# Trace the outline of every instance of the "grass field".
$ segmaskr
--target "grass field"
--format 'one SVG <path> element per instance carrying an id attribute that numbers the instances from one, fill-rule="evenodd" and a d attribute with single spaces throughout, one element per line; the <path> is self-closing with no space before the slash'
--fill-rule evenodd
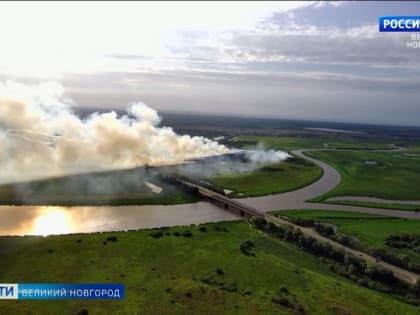
<path id="1" fill-rule="evenodd" d="M 280 150 L 287 150 L 289 151 L 298 149 L 319 148 L 329 147 L 333 148 L 350 149 L 390 149 L 390 142 L 386 140 L 376 140 L 374 141 L 370 139 L 345 136 L 331 138 L 311 137 L 283 137 L 261 136 L 244 135 L 233 139 L 230 143 L 232 146 L 251 147 L 259 143 L 264 145 L 265 147 Z"/>
<path id="2" fill-rule="evenodd" d="M 272 239 L 256 231 L 244 222 L 205 224 L 206 231 L 200 231 L 198 226 L 162 229 L 163 238 L 154 238 L 149 235 L 158 231 L 146 231 L 41 237 L 0 237 L 0 283 L 31 282 L 103 282 L 124 283 L 126 287 L 126 299 L 122 301 L 17 301 L 1 301 L 0 314 L 75 314 L 82 309 L 87 309 L 90 314 L 298 314 L 297 310 L 274 303 L 271 298 L 281 296 L 304 308 L 305 314 L 399 314 L 418 314 L 419 309 L 395 299 L 388 295 L 359 286 L 331 272 L 315 257 L 296 248 L 292 245 Z M 240 250 L 240 244 L 247 240 L 253 242 L 255 257 L 244 255 Z M 118 241 L 102 243 L 108 236 L 116 236 Z M 192 232 L 192 237 L 181 236 L 186 229 Z"/>
<path id="3" fill-rule="evenodd" d="M 381 203 L 371 202 L 361 201 L 329 201 L 331 202 L 326 202 L 326 203 L 342 205 L 351 205 L 364 207 L 377 208 L 389 209 L 394 210 L 415 211 L 419 211 L 420 209 L 420 204 L 418 205 L 395 204 Z M 420 219 L 420 214 L 419 217 Z"/>
<path id="4" fill-rule="evenodd" d="M 407 147 L 407 151 L 405 152 L 410 153 L 420 153 L 420 145 L 418 144 L 411 144 L 413 145 L 408 145 Z"/>
<path id="5" fill-rule="evenodd" d="M 206 180 L 220 187 L 235 191 L 229 195 L 235 197 L 240 197 L 257 196 L 283 192 L 294 190 L 310 184 L 318 179 L 322 176 L 322 169 L 315 165 L 302 159 L 294 159 L 285 162 L 264 167 L 255 171 L 244 173 L 215 177 Z"/>
<path id="6" fill-rule="evenodd" d="M 408 249 L 399 249 L 385 245 L 385 239 L 392 234 L 420 234 L 420 220 L 413 220 L 387 217 L 360 213 L 350 212 L 315 210 L 291 210 L 289 211 L 279 211 L 278 214 L 287 216 L 307 218 L 311 218 L 316 221 L 330 223 L 336 225 L 340 234 L 350 235 L 355 237 L 362 243 L 369 246 L 382 247 L 389 251 L 398 254 L 407 254 L 413 262 L 420 263 L 420 254 Z"/>
<path id="7" fill-rule="evenodd" d="M 308 155 L 329 163 L 339 171 L 342 177 L 340 184 L 333 190 L 316 199 L 317 201 L 324 200 L 330 197 L 337 196 L 368 196 L 388 199 L 405 200 L 418 200 L 420 197 L 420 164 L 420 156 L 407 156 L 402 152 L 380 152 L 358 151 L 318 151 L 314 152 L 307 152 Z M 364 161 L 374 161 L 378 165 L 366 165 Z"/>

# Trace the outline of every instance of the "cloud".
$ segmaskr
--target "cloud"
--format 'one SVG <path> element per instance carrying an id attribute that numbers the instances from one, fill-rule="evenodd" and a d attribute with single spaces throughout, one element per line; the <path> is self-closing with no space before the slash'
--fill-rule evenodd
<path id="1" fill-rule="evenodd" d="M 257 30 L 220 34 L 218 38 L 205 42 L 201 40 L 194 41 L 194 34 L 184 33 L 183 36 L 187 39 L 180 38 L 177 48 L 172 51 L 176 54 L 180 51 L 189 52 L 193 55 L 215 62 L 234 62 L 244 64 L 254 62 L 299 63 L 318 64 L 342 64 L 365 65 L 371 67 L 377 66 L 410 67 L 417 62 L 418 55 L 415 49 L 406 49 L 406 42 L 410 39 L 408 35 L 379 33 L 376 25 L 370 25 L 348 29 L 330 28 L 319 28 L 315 26 L 294 25 L 293 27 L 285 27 L 281 30 Z"/>
<path id="2" fill-rule="evenodd" d="M 417 124 L 414 118 L 419 113 L 415 93 L 420 81 L 419 76 L 418 49 L 406 49 L 406 43 L 411 34 L 384 34 L 378 32 L 377 17 L 382 14 L 416 12 L 416 4 L 408 2 L 346 2 L 332 3 L 306 2 L 302 3 L 240 5 L 161 7 L 127 6 L 57 7 L 34 10 L 2 7 L 0 13 L 0 35 L 4 42 L 14 43 L 0 49 L 0 78 L 25 78 L 26 82 L 39 82 L 43 76 L 62 82 L 69 89 L 63 95 L 71 95 L 80 105 L 112 108 L 141 99 L 159 109 L 174 110 L 273 115 L 281 117 L 343 119 L 341 107 L 363 108 L 366 112 L 362 118 L 356 113 L 347 113 L 346 119 Z M 16 16 L 22 16 L 27 22 L 12 29 L 7 25 L 15 25 Z M 315 114 L 313 104 L 319 104 L 320 110 Z M 393 112 L 398 107 L 400 114 Z M 324 116 L 318 113 L 325 110 Z M 76 16 L 78 23 L 73 23 Z"/>

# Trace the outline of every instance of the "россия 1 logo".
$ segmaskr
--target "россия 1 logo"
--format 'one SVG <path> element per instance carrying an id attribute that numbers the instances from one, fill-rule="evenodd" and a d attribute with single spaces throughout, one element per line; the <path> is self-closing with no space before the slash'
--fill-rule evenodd
<path id="1" fill-rule="evenodd" d="M 420 16 L 380 16 L 379 19 L 379 31 L 382 32 L 420 32 Z"/>
<path id="2" fill-rule="evenodd" d="M 420 48 L 420 16 L 380 16 L 379 19 L 379 32 L 412 32 L 410 40 L 406 42 L 406 48 Z"/>

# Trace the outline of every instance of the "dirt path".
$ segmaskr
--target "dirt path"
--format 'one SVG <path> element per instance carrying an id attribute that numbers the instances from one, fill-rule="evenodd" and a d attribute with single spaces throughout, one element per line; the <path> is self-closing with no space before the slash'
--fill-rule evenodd
<path id="1" fill-rule="evenodd" d="M 411 284 L 415 284 L 420 278 L 420 275 L 402 268 L 392 265 L 383 261 L 377 262 L 374 257 L 365 253 L 351 248 L 343 245 L 335 241 L 321 235 L 311 228 L 304 227 L 298 226 L 275 216 L 271 214 L 267 214 L 266 219 L 276 224 L 284 224 L 292 226 L 301 230 L 306 236 L 310 236 L 322 242 L 327 243 L 334 247 L 338 249 L 342 249 L 346 252 L 350 253 L 355 256 L 364 259 L 367 263 L 379 265 L 385 269 L 389 270 L 393 272 L 394 276 L 403 281 Z"/>

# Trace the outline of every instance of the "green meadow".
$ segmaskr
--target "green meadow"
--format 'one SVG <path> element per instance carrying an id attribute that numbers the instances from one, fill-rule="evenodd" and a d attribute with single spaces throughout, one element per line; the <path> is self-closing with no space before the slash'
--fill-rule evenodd
<path id="1" fill-rule="evenodd" d="M 233 139 L 228 143 L 234 146 L 236 145 L 242 147 L 251 147 L 258 144 L 263 145 L 263 147 L 279 150 L 286 150 L 288 151 L 300 149 L 318 148 L 331 147 L 329 148 L 352 149 L 391 149 L 389 140 L 373 140 L 366 138 L 359 138 L 346 136 L 324 137 L 286 137 L 260 136 L 244 135 Z"/>
<path id="2" fill-rule="evenodd" d="M 235 197 L 239 197 L 258 196 L 295 190 L 310 184 L 319 179 L 322 175 L 322 169 L 312 163 L 299 158 L 294 158 L 282 163 L 270 165 L 251 172 L 233 174 L 207 179 L 207 181 L 220 187 L 234 191 L 228 196 Z"/>
<path id="3" fill-rule="evenodd" d="M 87 282 L 124 283 L 126 287 L 126 298 L 122 301 L 71 300 L 51 301 L 1 301 L 0 314 L 75 314 L 84 308 L 90 314 L 321 314 L 376 314 L 401 315 L 418 314 L 419 308 L 402 302 L 389 295 L 360 286 L 329 271 L 325 265 L 315 257 L 289 244 L 269 237 L 257 231 L 244 222 L 223 223 L 126 232 L 40 237 L 0 237 L 0 282 L 65 282 L 82 283 Z M 239 248 L 246 241 L 252 242 L 255 256 L 245 255 Z"/>
<path id="4" fill-rule="evenodd" d="M 307 155 L 317 158 L 330 164 L 340 172 L 342 179 L 339 185 L 333 190 L 316 199 L 317 201 L 336 196 L 366 196 L 399 200 L 419 200 L 420 198 L 420 164 L 420 156 L 407 156 L 405 152 L 401 151 L 395 152 L 350 151 L 314 151 L 312 152 L 307 152 Z M 374 165 L 367 165 L 364 161 L 371 161 L 377 163 Z"/>

